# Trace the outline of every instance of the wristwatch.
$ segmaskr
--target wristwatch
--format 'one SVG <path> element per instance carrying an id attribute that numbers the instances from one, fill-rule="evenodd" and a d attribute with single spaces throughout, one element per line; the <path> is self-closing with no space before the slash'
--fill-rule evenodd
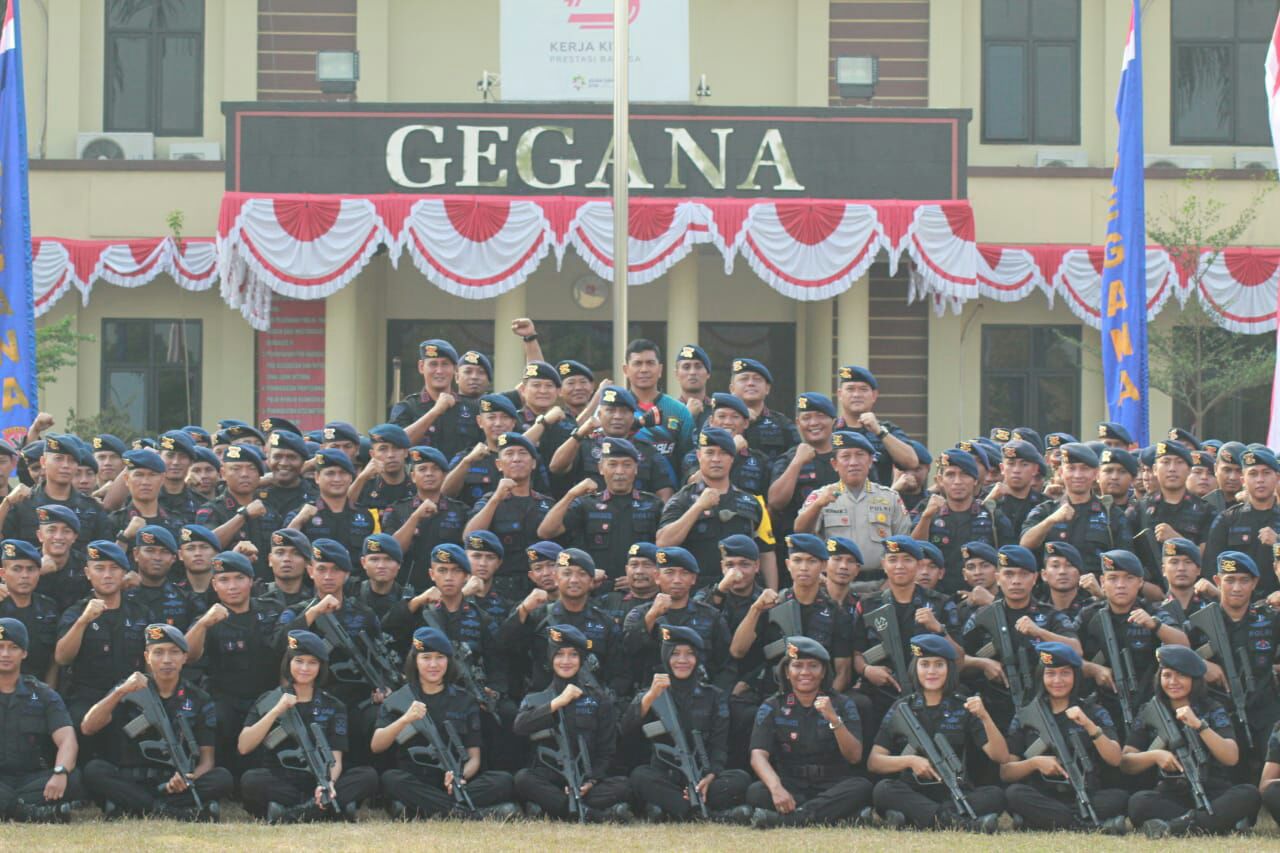
<path id="1" fill-rule="evenodd" d="M 1207 721 L 1202 720 L 1199 726 L 1194 730 L 1198 733 L 1202 733 L 1211 727 Z"/>
<path id="2" fill-rule="evenodd" d="M 536 333 L 526 336 L 522 336 L 523 342 L 528 343 L 534 342 L 539 340 L 539 335 L 535 332 Z"/>
<path id="3" fill-rule="evenodd" d="M 842 719 L 838 718 L 835 722 L 829 722 L 828 725 L 830 730 L 834 731 L 840 728 L 845 726 L 845 722 Z"/>
<path id="4" fill-rule="evenodd" d="M 52 775 L 67 775 L 69 770 L 63 765 L 60 764 L 55 766 L 52 770 Z"/>
<path id="5" fill-rule="evenodd" d="M 242 506 L 236 510 L 235 515 L 243 519 L 248 519 L 248 510 L 247 506 Z"/>
<path id="6" fill-rule="evenodd" d="M 885 437 L 890 433 L 889 429 L 882 424 L 877 432 L 877 436 L 881 438 Z"/>

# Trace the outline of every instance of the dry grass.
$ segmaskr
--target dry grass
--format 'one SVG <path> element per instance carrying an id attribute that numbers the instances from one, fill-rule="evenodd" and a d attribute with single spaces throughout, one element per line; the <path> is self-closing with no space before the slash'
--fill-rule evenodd
<path id="1" fill-rule="evenodd" d="M 89 809 L 78 813 L 71 827 L 11 825 L 0 829 L 0 849 L 49 850 L 109 849 L 153 851 L 175 849 L 186 851 L 240 849 L 297 851 L 302 846 L 332 850 L 371 850 L 447 849 L 452 853 L 514 849 L 525 851 L 581 849 L 584 845 L 613 853 L 632 850 L 742 850 L 765 847 L 775 851 L 908 849 L 913 853 L 946 853 L 998 849 L 1005 853 L 1079 850 L 1154 851 L 1163 849 L 1221 853 L 1253 853 L 1266 849 L 1280 849 L 1280 830 L 1265 816 L 1254 834 L 1224 838 L 1148 841 L 1140 835 L 1112 838 L 1081 834 L 1005 833 L 990 837 L 950 832 L 899 832 L 875 829 L 820 829 L 759 831 L 743 828 L 697 825 L 580 826 L 542 821 L 517 821 L 506 824 L 437 821 L 406 824 L 390 823 L 378 813 L 366 812 L 358 825 L 332 824 L 297 827 L 269 827 L 248 821 L 242 810 L 232 806 L 220 825 L 190 825 L 154 820 L 104 823 Z"/>

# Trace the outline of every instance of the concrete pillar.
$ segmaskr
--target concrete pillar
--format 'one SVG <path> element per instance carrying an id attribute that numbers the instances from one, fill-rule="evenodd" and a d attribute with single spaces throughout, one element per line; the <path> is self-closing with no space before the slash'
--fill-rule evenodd
<path id="1" fill-rule="evenodd" d="M 359 100 L 369 102 L 384 102 L 392 100 L 390 93 L 389 57 L 388 42 L 391 24 L 388 0 L 361 0 L 357 15 L 357 48 L 360 59 L 360 79 L 358 83 L 357 96 Z"/>
<path id="2" fill-rule="evenodd" d="M 257 56 L 256 51 L 246 57 L 235 49 L 239 46 L 256 43 L 258 28 L 258 3 L 254 0 L 223 0 L 223 53 L 224 51 L 221 101 L 252 101 L 257 99 Z M 205 137 L 213 136 L 212 128 L 206 128 Z M 215 113 L 219 121 L 222 115 Z"/>
<path id="3" fill-rule="evenodd" d="M 698 306 L 699 294 L 697 249 L 673 267 L 668 273 L 666 364 L 664 388 L 679 390 L 675 380 L 676 354 L 683 344 L 698 343 L 699 310 Z"/>
<path id="4" fill-rule="evenodd" d="M 359 329 L 360 302 L 359 295 L 363 283 L 362 276 L 328 298 L 325 303 L 324 378 L 324 411 L 327 420 L 343 420 L 362 428 L 368 426 L 359 416 L 357 389 L 361 382 L 359 367 L 359 352 L 361 348 Z"/>
<path id="5" fill-rule="evenodd" d="M 800 106 L 827 106 L 829 90 L 828 78 L 829 70 L 829 13 L 831 4 L 826 0 L 797 0 L 796 9 L 795 80 L 795 105 Z"/>
<path id="6" fill-rule="evenodd" d="M 841 365 L 855 364 L 869 367 L 870 358 L 869 343 L 869 320 L 870 308 L 869 275 L 865 275 L 848 290 L 837 297 L 838 317 L 836 344 L 837 362 Z M 835 378 L 829 376 L 824 388 L 831 389 Z"/>
<path id="7" fill-rule="evenodd" d="M 82 77 L 82 57 L 85 52 L 82 43 L 82 5 L 77 3 L 66 3 L 49 10 L 47 52 L 44 43 L 35 43 L 36 34 L 44 25 L 44 20 L 33 4 L 23 4 L 25 78 L 27 102 L 29 110 L 28 129 L 28 149 L 38 153 L 41 130 L 31 107 L 38 103 L 46 118 L 47 158 L 75 158 L 77 132 L 102 129 L 102 111 L 88 124 L 82 124 L 82 90 L 86 82 Z M 48 98 L 40 86 L 43 67 L 47 67 Z M 101 65 L 92 79 L 101 80 Z M 97 13 L 100 18 L 104 14 L 99 3 Z M 58 93 L 55 105 L 52 93 Z M 100 51 L 89 55 L 101 57 Z M 86 411 L 97 411 L 96 401 L 94 408 Z M 37 64 L 36 56 L 42 57 Z"/>
<path id="8" fill-rule="evenodd" d="M 807 360 L 809 340 L 811 336 L 809 304 L 804 302 L 793 301 L 795 338 L 794 359 L 794 366 L 795 380 L 797 388 L 806 387 L 808 369 Z"/>
<path id="9" fill-rule="evenodd" d="M 831 382 L 832 362 L 835 344 L 833 335 L 832 311 L 835 304 L 834 298 L 805 304 L 806 329 L 803 364 L 797 375 L 797 393 L 814 390 L 827 394 Z"/>
<path id="10" fill-rule="evenodd" d="M 527 316 L 527 293 L 531 284 L 527 283 L 498 297 L 494 302 L 494 389 L 511 389 L 521 380 L 525 361 L 522 341 L 510 332 L 510 322 L 519 317 Z"/>

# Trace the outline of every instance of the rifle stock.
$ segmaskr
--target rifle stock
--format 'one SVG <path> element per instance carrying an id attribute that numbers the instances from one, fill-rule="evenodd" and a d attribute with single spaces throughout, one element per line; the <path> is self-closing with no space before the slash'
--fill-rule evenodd
<path id="1" fill-rule="evenodd" d="M 880 642 L 877 646 L 870 648 L 864 655 L 864 660 L 871 665 L 878 665 L 887 661 L 904 693 L 908 692 L 909 680 L 908 663 L 898 621 L 895 602 L 891 602 L 865 614 L 866 621 L 875 630 Z"/>
<path id="2" fill-rule="evenodd" d="M 771 625 L 776 625 L 781 633 L 779 638 L 765 645 L 763 652 L 766 660 L 772 662 L 778 660 L 785 653 L 787 637 L 803 634 L 801 606 L 798 600 L 791 598 L 775 606 L 768 611 L 768 618 Z"/>

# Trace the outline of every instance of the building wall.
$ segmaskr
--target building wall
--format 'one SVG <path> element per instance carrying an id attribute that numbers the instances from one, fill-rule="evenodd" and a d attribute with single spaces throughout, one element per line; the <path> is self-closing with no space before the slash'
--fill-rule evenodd
<path id="1" fill-rule="evenodd" d="M 1109 0 L 1081 0 L 1081 143 L 1092 169 L 1032 169 L 1038 147 L 981 143 L 981 0 L 774 0 L 768 3 L 691 1 L 690 101 L 700 74 L 707 74 L 713 106 L 849 104 L 834 89 L 834 60 L 841 55 L 878 55 L 883 84 L 869 104 L 971 108 L 968 185 L 980 242 L 1093 244 L 1103 233 L 1116 132 L 1112 108 L 1129 5 Z M 981 330 L 986 323 L 1078 323 L 1072 314 L 1036 295 L 1018 304 L 970 303 L 960 315 L 935 316 L 907 306 L 904 284 L 864 280 L 838 299 L 802 305 L 778 295 L 740 263 L 729 277 L 713 252 L 696 252 L 659 281 L 630 291 L 632 317 L 666 321 L 671 345 L 694 339 L 699 320 L 779 320 L 796 324 L 796 387 L 829 390 L 833 363 L 882 363 L 915 334 L 927 360 L 911 374 L 893 377 L 903 391 L 894 416 L 927 426 L 927 442 L 938 447 L 977 430 Z M 361 53 L 360 101 L 475 102 L 481 72 L 500 72 L 497 0 L 342 0 L 207 0 L 202 138 L 224 142 L 223 101 L 314 96 L 314 49 L 355 45 Z M 213 235 L 224 176 L 208 164 L 114 164 L 97 168 L 74 162 L 77 133 L 102 129 L 104 24 L 102 0 L 23 1 L 34 234 L 92 239 L 163 235 L 168 212 L 183 210 L 187 235 Z M 561 271 L 548 259 L 524 287 L 494 300 L 470 302 L 436 290 L 405 259 L 398 270 L 379 257 L 358 280 L 326 303 L 325 411 L 367 426 L 384 416 L 388 320 L 401 318 L 479 319 L 493 321 L 500 387 L 514 384 L 522 352 L 506 326 L 524 313 L 542 319 L 607 319 L 609 306 L 588 313 L 572 304 L 569 287 L 587 268 L 570 252 Z M 104 316 L 200 317 L 205 323 L 205 412 L 253 415 L 253 334 L 213 293 L 188 294 L 166 281 L 132 293 L 100 283 L 87 309 L 68 295 L 44 322 L 72 315 L 81 331 L 97 335 Z M 1236 148 L 1169 145 L 1169 3 L 1148 4 L 1145 20 L 1146 148 L 1150 153 L 1208 154 L 1219 169 L 1231 169 Z M 97 409 L 101 369 L 96 343 L 82 346 L 80 365 L 64 372 L 45 394 L 46 406 L 61 418 L 73 406 L 81 415 Z M 1157 219 L 1185 197 L 1182 173 L 1149 174 L 1147 213 Z M 1255 187 L 1239 173 L 1223 172 L 1213 191 L 1230 219 L 1249 202 Z M 1274 246 L 1280 196 L 1272 192 L 1242 243 Z M 1101 380 L 1087 364 L 1082 376 L 1082 424 L 1101 416 Z M 903 335 L 871 334 L 872 318 L 891 314 Z M 1152 412 L 1153 432 L 1167 426 L 1172 407 L 1157 396 Z M 157 157 L 166 158 L 172 138 L 157 140 Z M 1159 322 L 1172 322 L 1177 310 L 1169 306 Z"/>

